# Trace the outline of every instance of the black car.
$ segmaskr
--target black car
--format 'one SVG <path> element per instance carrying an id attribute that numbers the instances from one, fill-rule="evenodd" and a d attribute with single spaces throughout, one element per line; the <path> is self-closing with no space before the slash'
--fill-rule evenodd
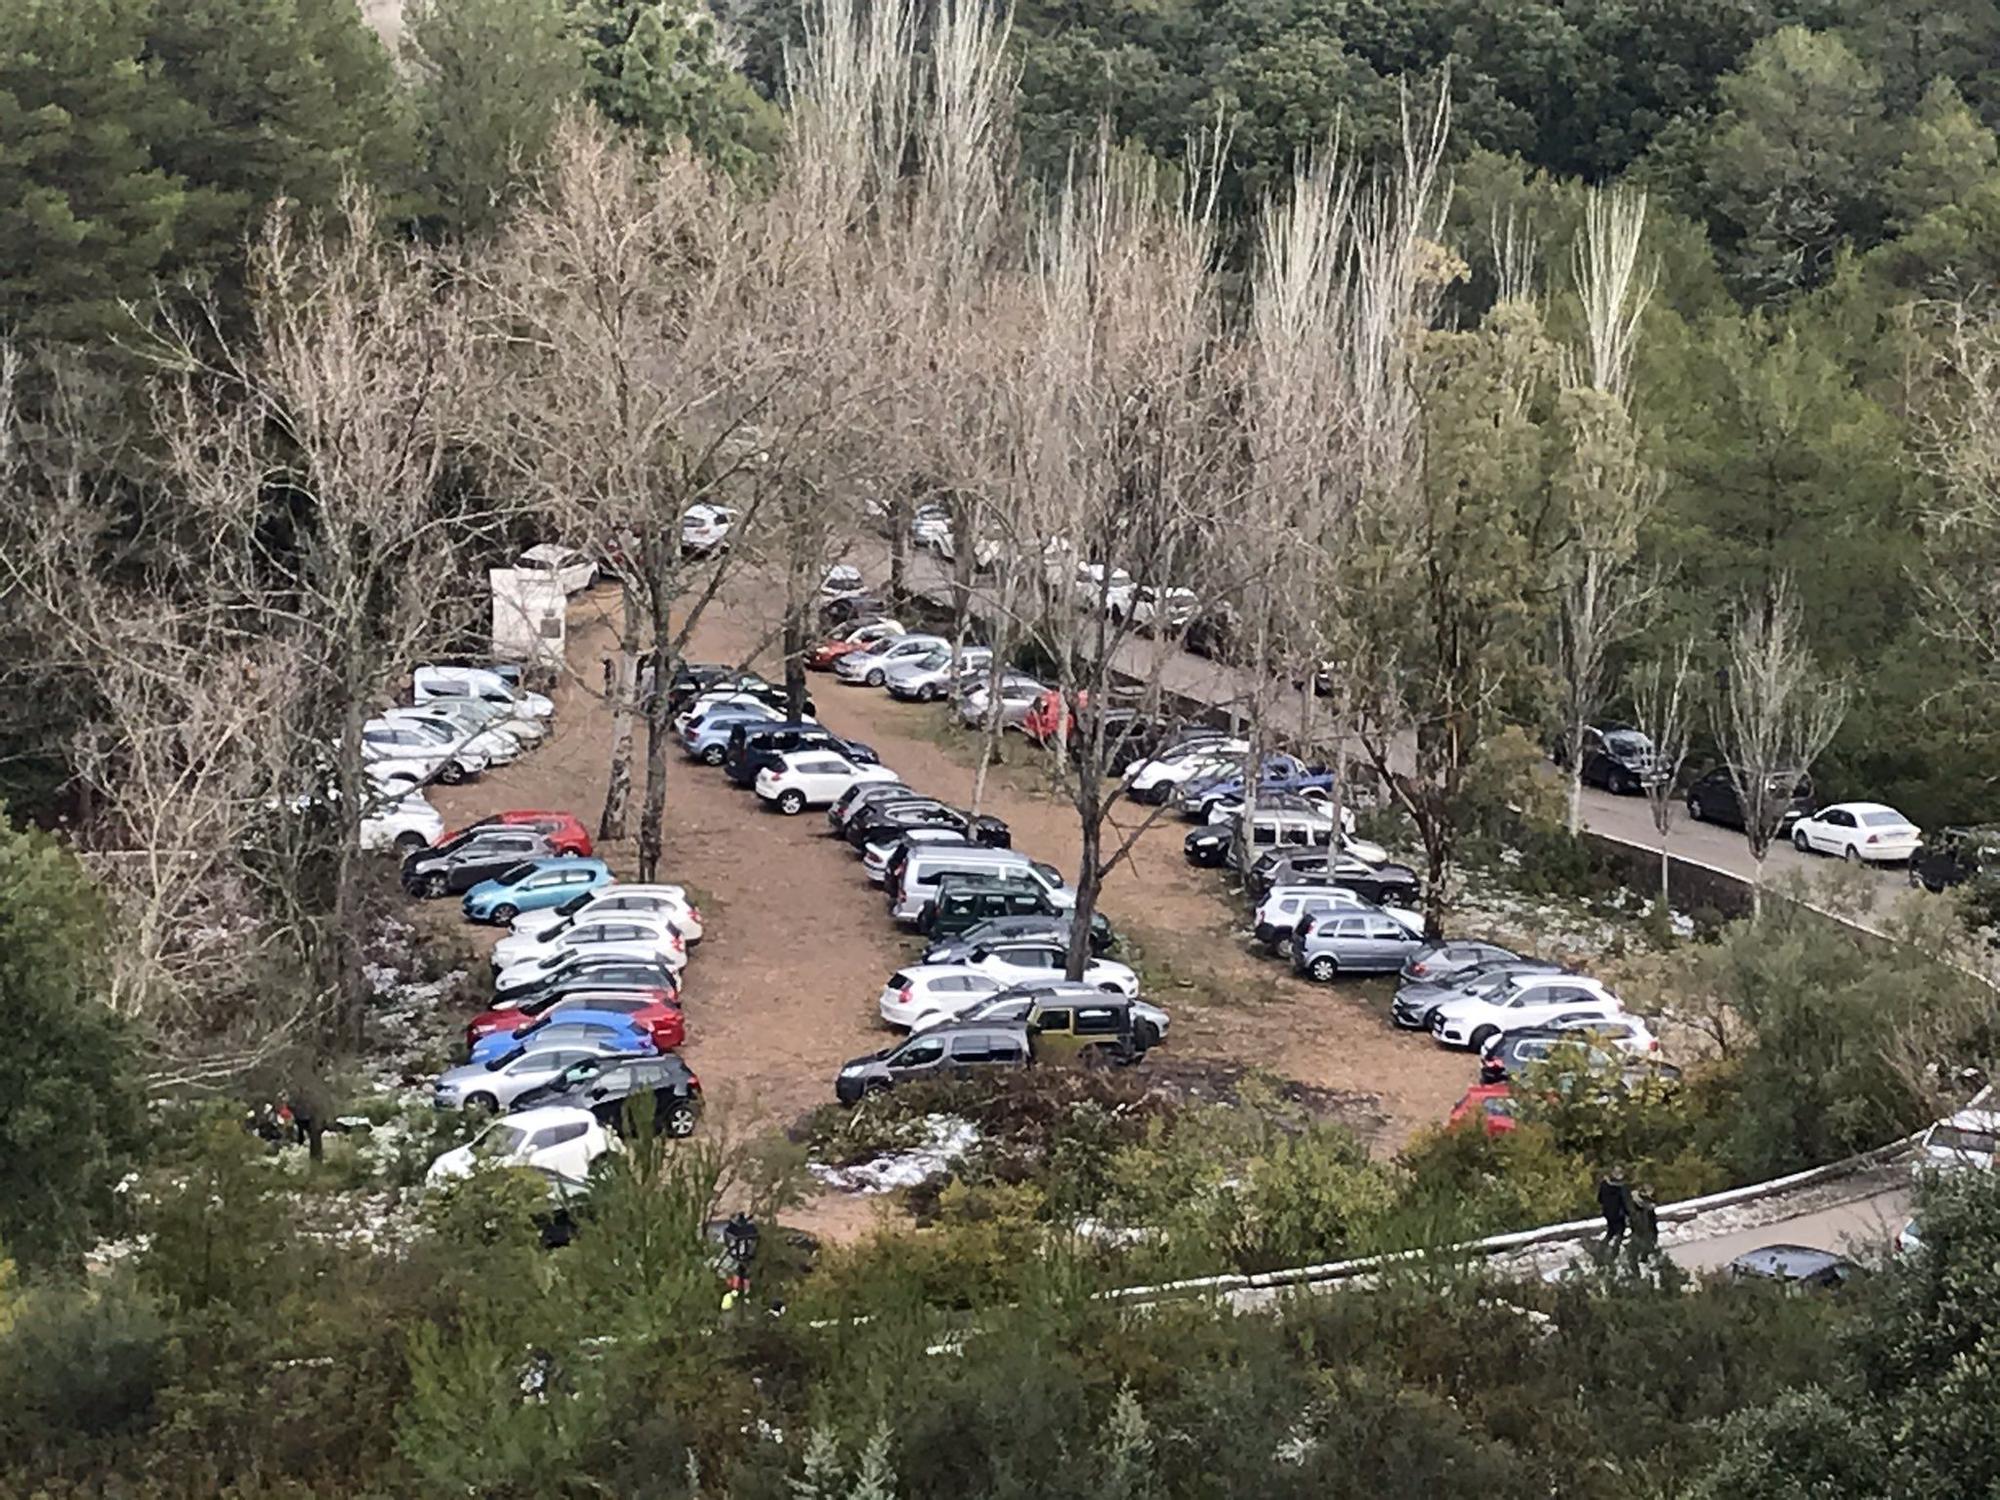
<path id="1" fill-rule="evenodd" d="M 1853 1262 L 1833 1253 L 1816 1248 L 1787 1244 L 1774 1244 L 1749 1251 L 1730 1262 L 1727 1268 L 1731 1276 L 1740 1279 L 1775 1281 L 1792 1289 L 1815 1291 L 1836 1291 L 1858 1275 L 1860 1268 Z"/>
<path id="2" fill-rule="evenodd" d="M 946 940 L 934 943 L 925 950 L 921 961 L 925 963 L 962 963 L 976 950 L 1012 939 L 1045 938 L 1066 947 L 1072 930 L 1071 919 L 1067 913 L 1021 915 L 990 918 Z M 1093 913 L 1090 948 L 1094 955 L 1105 955 L 1116 947 L 1115 933 L 1101 913 Z"/>
<path id="3" fill-rule="evenodd" d="M 1185 649 L 1195 654 L 1212 659 L 1223 659 L 1231 653 L 1239 637 L 1240 625 L 1234 610 L 1225 602 L 1203 604 L 1186 629 L 1183 637 Z"/>
<path id="4" fill-rule="evenodd" d="M 468 830 L 446 844 L 415 851 L 405 860 L 400 881 L 409 893 L 433 898 L 462 893 L 485 880 L 499 877 L 524 862 L 551 857 L 555 851 L 545 836 L 533 830 L 512 825 L 487 825 Z"/>
<path id="5" fill-rule="evenodd" d="M 925 799 L 913 801 L 892 801 L 870 804 L 847 822 L 845 833 L 848 842 L 858 849 L 870 842 L 880 841 L 890 833 L 917 827 L 937 827 L 953 829 L 966 834 L 973 843 L 996 848 L 1011 848 L 1011 832 L 1004 820 L 988 815 L 971 816 L 965 812 L 933 800 Z"/>
<path id="6" fill-rule="evenodd" d="M 532 980 L 502 989 L 496 986 L 496 1000 L 526 1004 L 535 999 L 585 990 L 628 990 L 636 992 L 659 989 L 678 996 L 679 982 L 674 972 L 663 964 L 627 956 L 595 955 L 570 952 L 566 961 L 536 975 Z"/>
<path id="7" fill-rule="evenodd" d="M 1209 824 L 1195 828 L 1186 835 L 1183 842 L 1184 856 L 1189 863 L 1205 868 L 1218 868 L 1227 864 L 1235 836 L 1235 824 Z"/>
<path id="8" fill-rule="evenodd" d="M 827 810 L 827 820 L 830 832 L 837 836 L 842 834 L 850 817 L 868 804 L 879 801 L 908 800 L 921 796 L 914 789 L 900 782 L 859 782 L 849 787 Z"/>
<path id="9" fill-rule="evenodd" d="M 1729 767 L 1717 766 L 1697 777 L 1686 789 L 1686 805 L 1689 816 L 1695 821 L 1716 823 L 1741 830 L 1746 828 L 1747 820 Z M 1815 806 L 1813 783 L 1809 777 L 1800 777 L 1793 785 L 1789 801 L 1784 800 L 1783 778 L 1773 778 L 1768 803 L 1782 808 L 1774 834 L 1783 838 L 1799 818 L 1810 813 Z"/>
<path id="10" fill-rule="evenodd" d="M 1420 882 L 1415 872 L 1406 866 L 1391 863 L 1376 867 L 1349 856 L 1326 850 L 1300 849 L 1273 851 L 1259 858 L 1251 869 L 1252 884 L 1262 892 L 1276 887 L 1321 884 L 1347 889 L 1375 904 L 1414 907 L 1419 903 Z"/>
<path id="11" fill-rule="evenodd" d="M 872 618 L 892 618 L 888 601 L 874 593 L 862 592 L 830 599 L 820 607 L 820 620 L 822 627 L 828 630 L 849 625 Z"/>
<path id="12" fill-rule="evenodd" d="M 1597 786 L 1614 793 L 1632 795 L 1640 794 L 1653 775 L 1656 762 L 1654 746 L 1647 736 L 1627 725 L 1585 725 L 1582 738 L 1581 779 L 1587 785 Z M 1567 742 L 1558 742 L 1551 755 L 1558 765 L 1565 765 L 1568 755 Z"/>
<path id="13" fill-rule="evenodd" d="M 776 766 L 783 755 L 797 751 L 828 750 L 844 756 L 858 764 L 878 764 L 880 759 L 870 745 L 841 738 L 817 723 L 791 721 L 773 724 L 739 724 L 731 730 L 723 761 L 724 771 L 733 784 L 751 787 L 762 769 Z"/>
<path id="14" fill-rule="evenodd" d="M 513 1106 L 514 1110 L 550 1105 L 570 1105 L 589 1109 L 602 1123 L 622 1133 L 633 1124 L 632 1104 L 649 1094 L 653 1105 L 652 1128 L 657 1134 L 681 1138 L 693 1133 L 700 1113 L 701 1093 L 699 1079 L 676 1054 L 614 1054 L 577 1061 L 550 1081 L 522 1093 Z"/>
<path id="15" fill-rule="evenodd" d="M 1923 839 L 1909 863 L 1909 883 L 1935 893 L 1965 883 L 1981 875 L 2000 872 L 2000 824 L 1962 827 L 1946 827 Z"/>
<path id="16" fill-rule="evenodd" d="M 756 673 L 720 664 L 682 662 L 667 689 L 670 713 L 678 714 L 703 693 L 725 689 L 748 692 L 773 686 Z"/>

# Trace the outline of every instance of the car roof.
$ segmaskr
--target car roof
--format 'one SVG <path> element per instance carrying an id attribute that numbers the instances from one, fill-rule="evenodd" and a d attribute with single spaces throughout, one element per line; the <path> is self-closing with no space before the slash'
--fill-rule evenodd
<path id="1" fill-rule="evenodd" d="M 559 1105 L 543 1105 L 509 1113 L 503 1117 L 506 1122 L 531 1131 L 551 1126 L 582 1123 L 596 1124 L 595 1116 L 587 1109 L 575 1106 Z"/>
<path id="2" fill-rule="evenodd" d="M 942 1036 L 972 1032 L 1003 1032 L 1013 1035 L 1026 1037 L 1027 1029 L 1024 1023 L 1009 1022 L 994 1020 L 972 1021 L 954 1020 L 946 1021 L 912 1034 L 912 1038 Z M 997 996 L 980 998 L 979 1004 L 984 1005 Z"/>
<path id="3" fill-rule="evenodd" d="M 1990 1131 L 2000 1130 L 2000 1111 L 1976 1109 L 1959 1110 L 1938 1123 L 1960 1129 Z"/>
<path id="4" fill-rule="evenodd" d="M 1887 812 L 1902 816 L 1898 810 L 1880 802 L 1864 801 L 1852 801 L 1830 804 L 1820 809 L 1819 814 L 1836 809 L 1852 812 Z"/>
<path id="5" fill-rule="evenodd" d="M 1852 1264 L 1842 1256 L 1822 1249 L 1785 1243 L 1759 1247 L 1747 1252 L 1729 1263 L 1730 1269 L 1751 1274 L 1789 1279 L 1804 1278 L 1833 1267 Z"/>

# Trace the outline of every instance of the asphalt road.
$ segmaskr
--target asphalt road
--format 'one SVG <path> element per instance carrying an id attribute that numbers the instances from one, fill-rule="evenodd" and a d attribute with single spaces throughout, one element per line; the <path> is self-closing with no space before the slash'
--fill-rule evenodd
<path id="1" fill-rule="evenodd" d="M 1644 797 L 1626 797 L 1586 788 L 1582 795 L 1583 822 L 1591 831 L 1636 847 L 1657 851 L 1664 843 L 1670 854 L 1715 867 L 1746 881 L 1756 879 L 1756 868 L 1743 835 L 1729 828 L 1693 822 L 1678 805 L 1665 841 L 1653 826 L 1650 809 Z M 1164 690 L 1221 711 L 1240 711 L 1255 700 L 1257 683 L 1253 674 L 1135 634 L 1122 643 L 1113 664 L 1132 677 L 1150 680 L 1156 664 Z M 1830 862 L 1821 856 L 1803 855 L 1786 843 L 1769 849 L 1763 877 L 1769 885 L 1808 881 L 1825 873 Z M 1291 684 L 1279 683 L 1266 687 L 1279 723 L 1311 730 L 1316 705 Z M 949 600 L 949 578 L 939 559 L 927 552 L 914 552 L 910 559 L 911 583 L 934 602 Z M 1869 884 L 1877 910 L 1885 907 L 1909 886 L 1904 866 L 1857 871 L 1853 878 Z M 876 583 L 888 576 L 886 549 L 872 541 L 855 561 L 867 578 Z"/>
<path id="2" fill-rule="evenodd" d="M 1898 1179 L 1853 1199 L 1735 1231 L 1667 1244 L 1667 1254 L 1679 1267 L 1694 1272 L 1718 1270 L 1749 1250 L 1776 1244 L 1789 1244 L 1839 1253 L 1867 1261 L 1891 1248 L 1896 1234 L 1911 1215 L 1912 1197 L 1905 1166 L 1890 1169 Z"/>

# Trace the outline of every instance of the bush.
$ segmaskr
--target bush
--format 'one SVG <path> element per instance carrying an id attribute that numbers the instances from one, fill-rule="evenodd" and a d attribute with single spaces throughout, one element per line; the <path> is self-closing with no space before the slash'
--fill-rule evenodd
<path id="1" fill-rule="evenodd" d="M 62 1446 L 72 1438 L 96 1439 L 140 1428 L 150 1422 L 166 1369 L 166 1329 L 151 1302 L 123 1281 L 97 1288 L 51 1286 L 35 1289 L 20 1300 L 9 1328 L 0 1339 L 0 1428 L 21 1444 Z"/>

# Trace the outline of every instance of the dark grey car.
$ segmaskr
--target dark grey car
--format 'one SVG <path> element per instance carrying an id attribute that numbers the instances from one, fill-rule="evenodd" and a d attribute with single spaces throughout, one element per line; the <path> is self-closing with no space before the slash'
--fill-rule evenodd
<path id="1" fill-rule="evenodd" d="M 1453 976 L 1463 973 L 1479 965 L 1518 959 L 1520 955 L 1500 945 L 1476 940 L 1452 940 L 1429 945 L 1410 956 L 1401 970 L 1401 978 L 1407 983 L 1436 984 L 1450 982 Z"/>
<path id="2" fill-rule="evenodd" d="M 1422 936 L 1385 912 L 1336 910 L 1302 919 L 1292 945 L 1292 968 L 1319 982 L 1329 982 L 1343 974 L 1393 972 L 1401 968 L 1410 955 L 1426 945 Z"/>
<path id="3" fill-rule="evenodd" d="M 1476 965 L 1460 970 L 1437 982 L 1404 983 L 1399 989 L 1392 1004 L 1392 1020 L 1395 1025 L 1410 1029 L 1428 1030 L 1437 1008 L 1477 982 L 1510 974 L 1548 973 L 1563 972 L 1563 965 L 1535 959 L 1509 958 Z"/>
<path id="4" fill-rule="evenodd" d="M 897 1045 L 850 1061 L 842 1068 L 835 1082 L 838 1101 L 852 1105 L 868 1094 L 886 1090 L 901 1082 L 964 1077 L 985 1069 L 1026 1067 L 1031 1057 L 1027 1028 L 1019 1024 L 949 1023 L 917 1032 Z"/>

